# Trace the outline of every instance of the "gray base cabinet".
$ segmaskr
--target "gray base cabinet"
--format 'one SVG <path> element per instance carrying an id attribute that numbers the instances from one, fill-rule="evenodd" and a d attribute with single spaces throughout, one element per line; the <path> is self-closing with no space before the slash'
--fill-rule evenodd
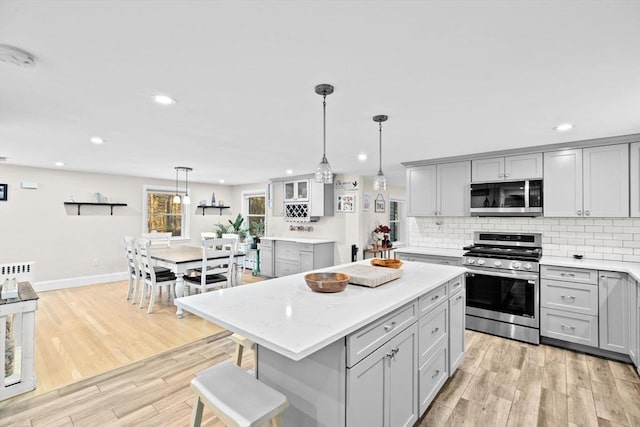
<path id="1" fill-rule="evenodd" d="M 612 272 L 600 271 L 599 280 L 599 289 L 600 311 L 599 321 L 600 343 L 600 348 L 606 350 L 627 354 L 629 353 L 629 320 L 627 298 L 627 275 L 622 273 Z"/>
<path id="2" fill-rule="evenodd" d="M 466 305 L 465 296 L 464 283 L 460 292 L 450 292 L 450 297 L 448 302 L 449 306 L 449 320 L 450 324 L 449 331 L 449 374 L 452 375 L 462 362 L 465 354 L 465 338 L 464 334 L 465 328 L 465 309 Z"/>
<path id="3" fill-rule="evenodd" d="M 400 250 L 396 250 L 396 258 L 405 261 L 425 262 L 426 263 L 446 265 L 462 265 L 462 257 L 453 257 L 437 255 L 406 253 Z"/>
<path id="4" fill-rule="evenodd" d="M 629 356 L 636 367 L 638 366 L 639 335 L 639 330 L 638 326 L 639 316 L 638 291 L 637 287 L 638 283 L 633 278 L 629 277 L 627 292 L 627 301 L 629 317 Z"/>
<path id="5" fill-rule="evenodd" d="M 274 277 L 274 269 L 273 246 L 273 241 L 271 240 L 262 239 L 260 245 L 260 262 L 261 274 L 268 277 Z"/>

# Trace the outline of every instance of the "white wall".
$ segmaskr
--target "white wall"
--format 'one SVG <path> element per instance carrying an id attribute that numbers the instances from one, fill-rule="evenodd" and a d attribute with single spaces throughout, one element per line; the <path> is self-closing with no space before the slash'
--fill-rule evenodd
<path id="1" fill-rule="evenodd" d="M 119 279 L 126 268 L 123 246 L 123 236 L 128 235 L 139 236 L 142 230 L 143 185 L 156 185 L 175 188 L 175 181 L 132 177 L 2 165 L 0 169 L 0 183 L 8 183 L 8 201 L 0 203 L 0 263 L 36 261 L 37 280 L 40 290 L 65 286 L 71 282 L 84 284 L 97 283 Z M 195 183 L 190 182 L 191 208 L 191 243 L 198 244 L 201 231 L 212 231 L 216 223 L 232 218 L 239 212 L 240 204 L 232 199 L 232 187 Z M 76 206 L 66 207 L 62 204 L 73 195 L 75 201 L 89 201 L 91 192 L 99 192 L 107 196 L 110 202 L 124 202 L 129 206 L 114 208 L 114 215 L 110 216 L 108 207 L 82 206 L 81 216 L 77 215 Z M 201 199 L 210 201 L 212 191 L 216 192 L 216 197 L 233 203 L 220 217 L 217 210 L 209 209 L 204 217 L 195 207 Z M 38 182 L 38 190 L 20 189 L 21 181 Z"/>
<path id="2" fill-rule="evenodd" d="M 514 218 L 458 217 L 418 218 L 410 217 L 408 221 L 409 229 L 409 238 L 411 246 L 436 247 L 458 249 L 473 243 L 473 231 L 484 231 L 538 232 L 543 234 L 543 255 L 570 257 L 574 254 L 581 254 L 587 258 L 636 262 L 640 262 L 640 218 Z"/>

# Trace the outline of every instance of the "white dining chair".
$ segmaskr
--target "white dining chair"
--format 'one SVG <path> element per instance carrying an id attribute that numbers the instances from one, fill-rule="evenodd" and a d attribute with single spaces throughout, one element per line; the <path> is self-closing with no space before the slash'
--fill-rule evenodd
<path id="1" fill-rule="evenodd" d="M 126 298 L 127 300 L 131 299 L 134 305 L 138 297 L 140 282 L 140 271 L 135 246 L 135 238 L 132 236 L 125 236 L 124 239 L 125 254 L 127 259 L 127 263 L 129 284 Z"/>
<path id="2" fill-rule="evenodd" d="M 236 256 L 234 260 L 233 266 L 231 286 L 236 286 L 242 283 L 242 275 L 244 272 L 244 256 L 240 257 Z M 236 255 L 245 253 L 241 250 L 241 246 L 239 242 L 239 235 L 235 233 L 223 233 L 222 238 L 232 239 L 235 241 L 233 250 Z M 237 265 L 241 262 L 241 266 Z"/>
<path id="3" fill-rule="evenodd" d="M 201 268 L 192 270 L 189 275 L 183 277 L 186 290 L 189 294 L 190 288 L 194 288 L 203 293 L 209 290 L 227 287 L 231 284 L 233 268 L 235 241 L 232 239 L 219 238 L 211 239 L 202 239 L 202 264 Z"/>
<path id="4" fill-rule="evenodd" d="M 152 249 L 151 240 L 147 239 L 139 239 L 135 245 L 141 273 L 141 279 L 143 284 L 142 289 L 142 295 L 140 299 L 139 307 L 142 308 L 147 296 L 147 290 L 150 294 L 149 299 L 148 314 L 152 313 L 156 298 L 160 288 L 167 288 L 167 294 L 171 300 L 175 294 L 176 277 L 174 273 L 165 269 L 158 272 L 154 266 L 151 257 L 151 253 Z"/>
<path id="5" fill-rule="evenodd" d="M 170 247 L 172 234 L 171 232 L 159 232 L 153 231 L 149 233 L 142 233 L 141 236 L 142 238 L 150 240 L 152 247 L 156 247 L 160 248 L 161 247 Z"/>

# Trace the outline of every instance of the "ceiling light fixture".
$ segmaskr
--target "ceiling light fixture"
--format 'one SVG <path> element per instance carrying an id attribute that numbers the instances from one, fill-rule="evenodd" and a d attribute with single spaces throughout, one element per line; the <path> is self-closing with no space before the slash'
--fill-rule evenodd
<path id="1" fill-rule="evenodd" d="M 220 179 L 219 182 L 220 184 L 224 184 L 225 180 L 224 179 Z"/>
<path id="2" fill-rule="evenodd" d="M 315 181 L 318 183 L 329 184 L 333 184 L 333 174 L 331 170 L 331 167 L 326 157 L 326 96 L 334 92 L 334 87 L 329 84 L 320 84 L 315 87 L 315 93 L 323 96 L 323 156 L 316 170 L 315 177 Z"/>
<path id="3" fill-rule="evenodd" d="M 373 117 L 373 121 L 379 123 L 379 153 L 380 157 L 379 164 L 379 170 L 377 175 L 374 181 L 374 190 L 386 190 L 387 182 L 386 184 L 386 179 L 382 171 L 382 123 L 388 119 L 388 116 L 384 115 L 377 115 Z"/>
<path id="4" fill-rule="evenodd" d="M 362 162 L 363 162 L 367 160 L 367 155 L 363 153 L 362 153 L 358 155 L 358 160 Z"/>
<path id="5" fill-rule="evenodd" d="M 105 141 L 103 138 L 94 136 L 90 138 L 90 142 L 94 143 L 92 144 L 100 145 L 104 143 Z"/>
<path id="6" fill-rule="evenodd" d="M 184 203 L 185 205 L 189 205 L 191 202 L 190 197 L 188 193 L 188 173 L 193 170 L 191 167 L 185 167 L 179 166 L 175 167 L 176 173 L 176 193 L 173 199 L 173 203 L 176 204 Z M 185 194 L 181 199 L 179 194 L 178 187 L 178 175 L 180 171 L 185 171 Z"/>
<path id="7" fill-rule="evenodd" d="M 55 162 L 55 166 L 62 167 L 64 166 L 64 163 L 59 161 L 57 162 Z"/>
<path id="8" fill-rule="evenodd" d="M 290 169 L 287 169 L 286 172 L 287 175 L 292 175 L 293 173 L 294 172 Z"/>
<path id="9" fill-rule="evenodd" d="M 556 126 L 553 129 L 559 132 L 562 132 L 570 130 L 574 128 L 575 126 L 572 124 L 568 123 L 564 123 Z"/>
<path id="10" fill-rule="evenodd" d="M 165 95 L 158 94 L 153 96 L 153 100 L 157 103 L 161 105 L 172 105 L 176 103 L 175 99 Z"/>

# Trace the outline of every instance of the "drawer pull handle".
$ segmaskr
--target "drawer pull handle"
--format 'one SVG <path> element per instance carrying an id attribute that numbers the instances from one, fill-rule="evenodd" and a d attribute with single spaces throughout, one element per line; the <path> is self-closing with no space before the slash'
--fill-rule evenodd
<path id="1" fill-rule="evenodd" d="M 439 295 L 435 295 L 435 296 L 431 298 L 431 301 L 434 301 L 438 299 L 439 297 Z"/>
<path id="2" fill-rule="evenodd" d="M 575 327 L 570 325 L 563 325 L 565 324 L 561 325 L 561 329 L 568 329 L 572 331 L 575 330 Z"/>
<path id="3" fill-rule="evenodd" d="M 385 331 L 388 332 L 395 328 L 396 324 L 396 322 L 394 321 L 389 325 L 385 325 L 384 328 Z"/>
<path id="4" fill-rule="evenodd" d="M 431 333 L 433 334 L 439 331 L 439 329 L 437 326 Z"/>
<path id="5" fill-rule="evenodd" d="M 397 348 L 393 348 L 391 351 L 386 354 L 386 357 L 390 359 L 395 359 L 396 354 L 399 352 L 399 347 L 395 347 Z"/>
<path id="6" fill-rule="evenodd" d="M 440 372 L 440 370 L 436 370 L 432 376 L 432 379 L 438 376 Z"/>
<path id="7" fill-rule="evenodd" d="M 568 295 L 561 295 L 561 297 L 562 299 L 570 302 L 574 302 L 576 298 L 574 297 L 576 296 Z"/>
<path id="8" fill-rule="evenodd" d="M 459 295 L 456 299 L 456 301 L 462 299 L 462 295 Z"/>
<path id="9" fill-rule="evenodd" d="M 461 282 L 456 282 L 453 286 L 453 288 L 456 288 L 460 286 L 461 284 Z"/>
<path id="10" fill-rule="evenodd" d="M 568 273 L 562 272 L 560 275 L 563 277 L 575 277 L 575 274 L 573 273 Z"/>

